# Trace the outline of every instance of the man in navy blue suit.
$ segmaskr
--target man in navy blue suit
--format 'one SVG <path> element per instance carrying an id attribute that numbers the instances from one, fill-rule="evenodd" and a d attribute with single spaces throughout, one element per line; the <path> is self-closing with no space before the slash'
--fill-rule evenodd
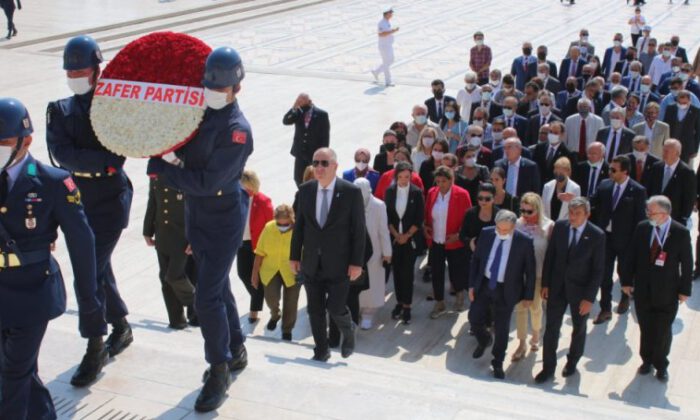
<path id="1" fill-rule="evenodd" d="M 514 229 L 518 217 L 512 211 L 500 210 L 495 217 L 496 226 L 485 228 L 480 234 L 471 264 L 469 280 L 469 297 L 472 304 L 468 318 L 479 344 L 473 354 L 474 359 L 481 357 L 488 346 L 493 342 L 492 354 L 494 358 L 492 364 L 494 375 L 497 379 L 504 379 L 503 363 L 507 346 L 511 315 L 516 304 L 523 300 L 526 307 L 530 305 L 534 297 L 536 267 L 532 237 Z M 494 311 L 495 343 L 484 325 L 493 306 Z"/>
<path id="2" fill-rule="evenodd" d="M 536 163 L 529 159 L 522 156 L 523 149 L 521 141 L 517 138 L 512 137 L 506 139 L 504 145 L 504 157 L 496 162 L 494 166 L 500 166 L 506 173 L 506 191 L 513 196 L 522 197 L 523 193 L 530 192 L 541 193 L 541 187 L 539 169 Z"/>
<path id="3" fill-rule="evenodd" d="M 583 67 L 587 62 L 580 57 L 581 53 L 580 48 L 576 47 L 571 47 L 569 53 L 570 57 L 563 60 L 560 66 L 559 71 L 559 78 L 561 85 L 565 85 L 567 78 L 572 77 L 576 78 L 580 77 L 583 69 Z"/>
<path id="4" fill-rule="evenodd" d="M 603 70 L 605 78 L 608 79 L 613 71 L 617 62 L 626 59 L 626 53 L 627 49 L 622 46 L 623 39 L 623 35 L 620 33 L 616 33 L 614 36 L 614 46 L 607 48 L 604 55 L 603 66 Z"/>
<path id="5" fill-rule="evenodd" d="M 522 116 L 517 114 L 518 101 L 515 97 L 509 96 L 504 99 L 502 113 L 503 111 L 503 118 L 507 127 L 511 127 L 515 129 L 520 139 L 524 139 L 527 137 L 528 119 Z"/>
<path id="6" fill-rule="evenodd" d="M 513 61 L 510 73 L 516 79 L 516 89 L 522 91 L 524 90 L 525 84 L 533 78 L 537 76 L 537 59 L 532 54 L 532 44 L 529 42 L 524 42 L 522 49 L 523 55 L 515 58 Z"/>

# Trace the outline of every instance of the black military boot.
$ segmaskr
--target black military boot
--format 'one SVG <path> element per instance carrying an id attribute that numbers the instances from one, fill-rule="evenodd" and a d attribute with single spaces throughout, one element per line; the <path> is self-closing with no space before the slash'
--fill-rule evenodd
<path id="1" fill-rule="evenodd" d="M 240 345 L 237 350 L 231 350 L 233 358 L 227 362 L 230 373 L 234 373 L 242 370 L 246 367 L 248 363 L 247 356 L 247 350 L 244 345 Z M 203 375 L 202 382 L 206 382 L 209 376 L 210 372 L 210 368 L 207 368 Z"/>
<path id="2" fill-rule="evenodd" d="M 124 317 L 122 319 L 114 323 L 112 332 L 106 341 L 106 345 L 108 349 L 110 357 L 114 357 L 124 351 L 133 341 L 132 329 Z"/>
<path id="3" fill-rule="evenodd" d="M 229 368 L 227 363 L 219 363 L 221 364 L 211 365 L 209 369 L 209 374 L 197 399 L 194 407 L 197 412 L 207 412 L 215 410 L 222 405 L 226 396 L 226 392 L 232 382 Z"/>
<path id="4" fill-rule="evenodd" d="M 77 369 L 71 379 L 71 385 L 78 387 L 84 387 L 94 382 L 101 371 L 108 361 L 109 355 L 105 345 L 101 337 L 95 337 L 89 339 L 86 353 Z"/>

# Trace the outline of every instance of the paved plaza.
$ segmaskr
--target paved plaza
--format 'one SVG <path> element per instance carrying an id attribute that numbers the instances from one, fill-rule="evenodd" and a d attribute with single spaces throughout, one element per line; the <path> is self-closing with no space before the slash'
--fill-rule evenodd
<path id="1" fill-rule="evenodd" d="M 86 342 L 78 336 L 75 296 L 69 292 L 69 312 L 51 323 L 40 355 L 39 373 L 52 392 L 60 418 L 93 419 L 191 418 L 280 419 L 333 418 L 337 419 L 586 418 L 698 418 L 700 377 L 700 291 L 682 305 L 675 323 L 669 382 L 662 384 L 652 376 L 637 377 L 639 333 L 634 310 L 601 326 L 590 325 L 586 350 L 577 375 L 565 380 L 560 375 L 571 326 L 563 327 L 556 380 L 545 386 L 535 386 L 532 378 L 541 368 L 541 351 L 511 365 L 514 331 L 505 366 L 507 380 L 493 381 L 488 358 L 471 359 L 477 341 L 468 334 L 467 313 L 454 313 L 434 321 L 428 318 L 433 303 L 425 300 L 431 286 L 417 279 L 412 325 L 403 327 L 388 314 L 394 303 L 390 281 L 386 306 L 377 315 L 374 329 L 358 332 L 357 353 L 347 360 L 335 352 L 327 365 L 310 362 L 313 345 L 303 292 L 293 344 L 280 342 L 279 331 L 267 332 L 268 312 L 252 327 L 247 322 L 248 295 L 233 269 L 232 284 L 248 339 L 249 367 L 235 378 L 225 405 L 214 414 L 196 415 L 192 410 L 204 368 L 203 343 L 199 330 L 170 331 L 161 294 L 155 250 L 147 248 L 141 233 L 147 198 L 146 160 L 129 159 L 125 167 L 135 187 L 130 223 L 114 254 L 113 267 L 123 297 L 129 307 L 135 340 L 130 348 L 110 362 L 101 378 L 88 389 L 73 389 L 68 382 L 83 354 Z M 588 28 L 597 52 L 611 45 L 614 32 L 623 32 L 627 45 L 632 7 L 621 0 L 581 0 L 571 7 L 556 0 L 396 0 L 394 23 L 402 28 L 396 36 L 395 88 L 375 85 L 369 72 L 378 62 L 375 27 L 382 14 L 378 0 L 178 0 L 161 4 L 158 0 L 32 0 L 15 14 L 19 37 L 0 42 L 0 95 L 20 98 L 30 109 L 35 127 L 32 154 L 46 162 L 45 115 L 47 101 L 70 95 L 61 66 L 62 47 L 73 34 L 86 33 L 98 39 L 108 60 L 130 41 L 155 30 L 185 31 L 215 46 L 231 45 L 241 53 L 247 73 L 240 96 L 241 107 L 253 127 L 255 151 L 248 163 L 261 177 L 261 191 L 272 198 L 274 205 L 293 202 L 293 159 L 289 154 L 294 129 L 282 125 L 282 117 L 300 92 L 308 92 L 316 104 L 330 113 L 332 146 L 339 153 L 341 169 L 351 168 L 354 149 L 362 146 L 377 152 L 382 133 L 392 121 L 410 119 L 411 107 L 431 96 L 429 82 L 436 77 L 446 81 L 448 95 L 454 96 L 462 84 L 474 32 L 481 29 L 494 52 L 494 67 L 508 70 L 523 41 L 549 46 L 549 58 L 558 63 L 582 27 Z M 643 13 L 654 28 L 652 35 L 663 41 L 677 33 L 692 62 L 700 43 L 700 4 L 670 4 L 664 0 L 648 0 Z M 72 275 L 65 244 L 59 239 L 56 252 L 70 291 Z M 612 296 L 620 296 L 617 284 Z"/>

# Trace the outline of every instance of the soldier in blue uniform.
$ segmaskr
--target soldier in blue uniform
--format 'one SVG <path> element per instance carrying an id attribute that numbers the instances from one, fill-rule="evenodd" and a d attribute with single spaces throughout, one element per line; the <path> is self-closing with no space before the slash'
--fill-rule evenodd
<path id="1" fill-rule="evenodd" d="M 60 166 L 71 173 L 81 193 L 86 215 L 95 237 L 95 248 L 97 267 L 98 298 L 103 302 L 106 322 L 112 324 L 113 329 L 106 342 L 107 354 L 112 357 L 122 352 L 133 340 L 132 331 L 126 319 L 128 310 L 118 291 L 111 264 L 111 257 L 123 230 L 127 227 L 133 192 L 132 185 L 123 169 L 125 158 L 110 152 L 99 142 L 92 128 L 89 114 L 96 82 L 100 74 L 101 52 L 96 42 L 88 36 L 80 36 L 70 39 L 64 50 L 63 67 L 67 73 L 69 86 L 75 95 L 49 104 L 47 112 L 47 142 L 50 154 Z M 105 362 L 105 355 L 99 344 L 101 337 L 90 337 L 86 355 L 71 381 L 74 386 L 86 386 L 96 379 L 96 367 Z"/>
<path id="2" fill-rule="evenodd" d="M 233 49 L 223 47 L 215 50 L 207 58 L 204 78 L 206 110 L 197 134 L 189 143 L 175 153 L 184 166 L 171 164 L 160 158 L 150 158 L 147 171 L 149 175 L 166 174 L 169 184 L 185 193 L 186 234 L 197 264 L 197 286 L 195 294 L 195 304 L 205 345 L 205 357 L 210 366 L 205 375 L 205 383 L 195 404 L 195 410 L 202 412 L 215 410 L 223 403 L 226 392 L 232 380 L 230 373 L 244 368 L 247 364 L 247 355 L 235 300 L 230 288 L 229 273 L 237 250 L 241 244 L 249 197 L 242 190 L 239 181 L 247 159 L 253 150 L 253 140 L 250 126 L 240 109 L 236 98 L 244 72 L 240 57 Z"/>
<path id="3" fill-rule="evenodd" d="M 83 211 L 80 193 L 68 172 L 45 165 L 34 159 L 28 152 L 33 130 L 28 112 L 18 99 L 0 98 L 0 238 L 0 352 L 3 356 L 0 365 L 0 419 L 55 419 L 56 415 L 50 394 L 38 376 L 37 360 L 41 343 L 49 321 L 61 315 L 66 309 L 66 294 L 60 268 L 51 255 L 50 246 L 57 238 L 58 226 L 63 231 L 73 268 L 79 312 L 80 333 L 85 337 L 106 335 L 103 311 L 96 295 L 94 237 Z"/>

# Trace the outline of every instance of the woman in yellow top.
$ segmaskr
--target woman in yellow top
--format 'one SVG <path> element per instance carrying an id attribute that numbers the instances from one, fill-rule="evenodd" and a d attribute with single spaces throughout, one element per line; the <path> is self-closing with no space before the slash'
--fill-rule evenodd
<path id="1" fill-rule="evenodd" d="M 288 205 L 279 205 L 274 212 L 274 219 L 266 224 L 259 238 L 255 252 L 256 257 L 253 265 L 252 284 L 257 290 L 261 282 L 264 287 L 264 295 L 267 305 L 271 311 L 271 319 L 267 325 L 267 329 L 271 331 L 275 329 L 280 318 L 282 319 L 282 340 L 292 341 L 292 330 L 296 322 L 300 286 L 290 268 L 289 259 L 293 225 L 294 225 L 294 210 Z M 282 311 L 280 311 L 280 302 L 281 296 L 283 301 Z"/>

